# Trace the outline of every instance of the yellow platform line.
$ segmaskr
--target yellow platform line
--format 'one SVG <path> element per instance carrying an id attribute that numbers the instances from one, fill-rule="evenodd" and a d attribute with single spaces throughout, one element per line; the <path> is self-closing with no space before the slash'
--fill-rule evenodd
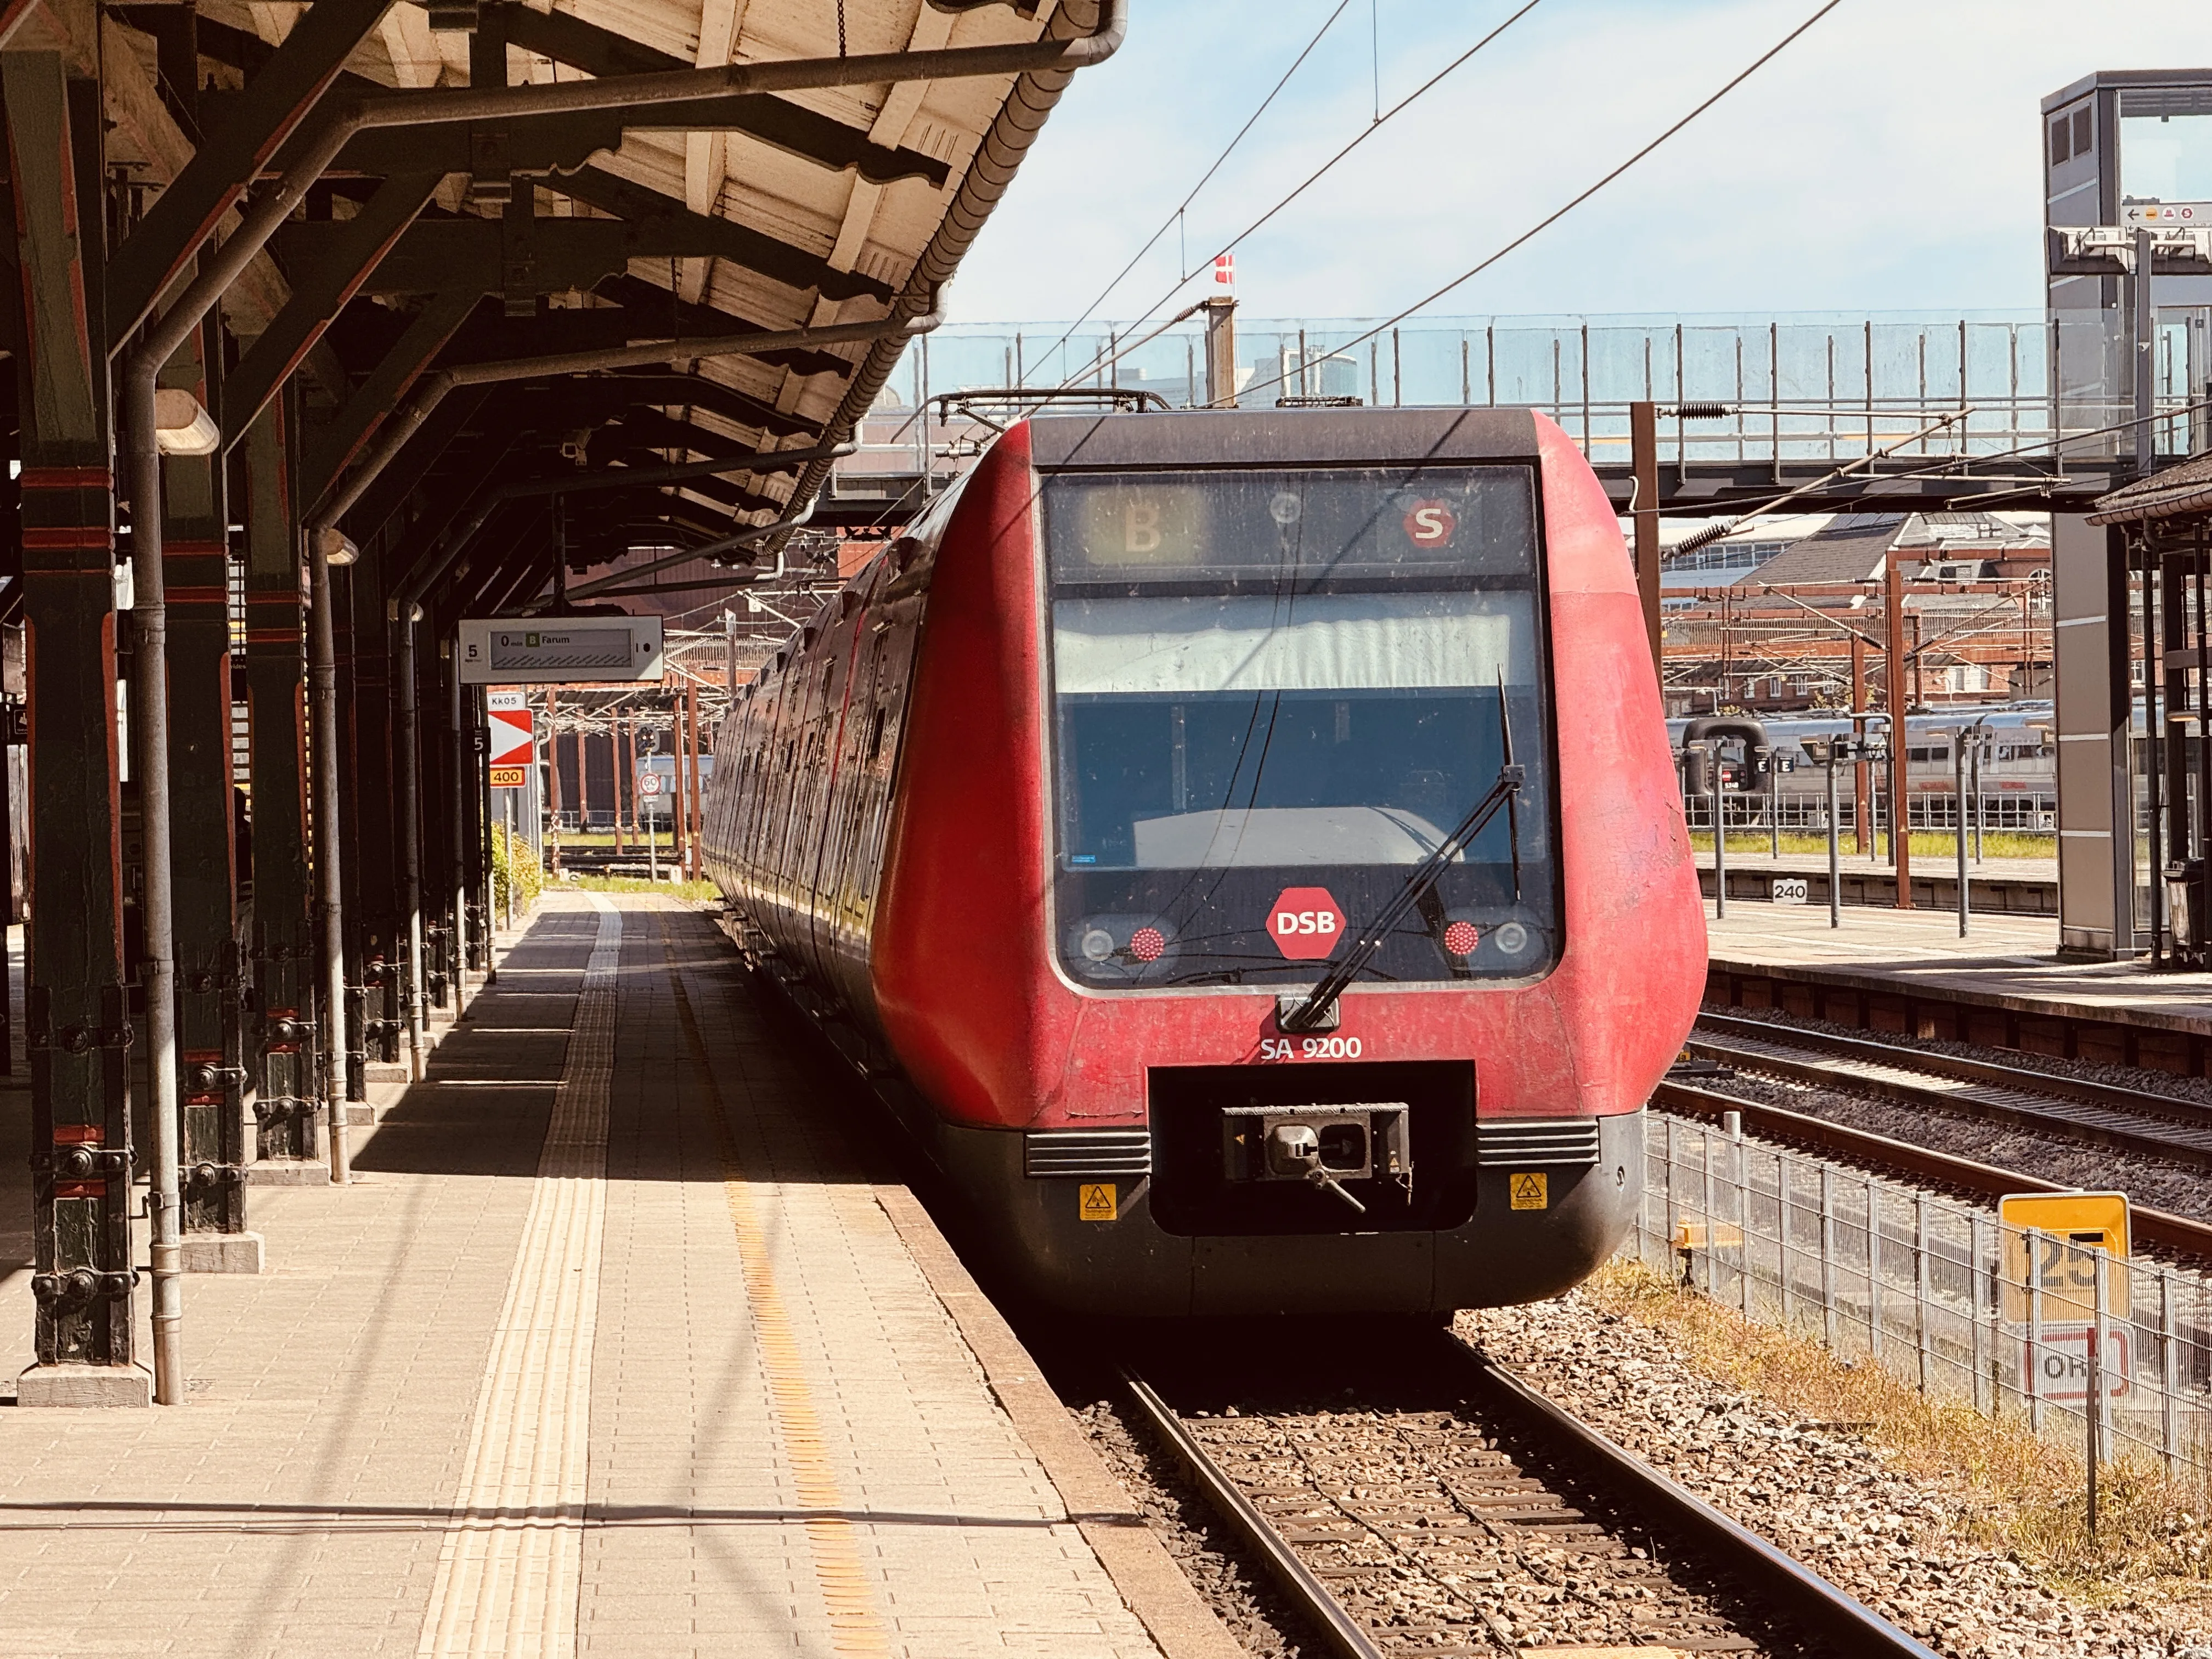
<path id="1" fill-rule="evenodd" d="M 856 1530 L 842 1512 L 848 1508 L 833 1463 L 825 1450 L 821 1423 L 799 1346 L 772 1265 L 769 1238 L 750 1182 L 745 1176 L 720 1097 L 710 1086 L 727 1208 L 739 1247 L 744 1284 L 765 1379 L 800 1509 L 811 1511 L 803 1523 L 832 1632 L 832 1649 L 841 1654 L 875 1656 L 890 1653 L 890 1637 L 878 1610 L 872 1575 L 861 1561 Z M 708 1064 L 690 999 L 672 960 L 671 975 L 684 1030 L 702 1069 Z M 661 924 L 665 946 L 669 933 L 665 919 Z"/>

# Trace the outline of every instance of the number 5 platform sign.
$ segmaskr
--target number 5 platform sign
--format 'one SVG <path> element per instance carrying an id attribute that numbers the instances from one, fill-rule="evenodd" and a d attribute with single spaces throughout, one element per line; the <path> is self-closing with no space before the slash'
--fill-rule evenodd
<path id="1" fill-rule="evenodd" d="M 489 728 L 489 782 L 494 788 L 520 788 L 526 785 L 529 767 L 534 759 L 534 717 L 527 708 L 492 708 L 487 711 Z"/>
<path id="2" fill-rule="evenodd" d="M 2106 1271 L 2106 1318 L 2124 1320 L 2130 1310 L 2129 1280 L 2124 1263 L 2131 1252 L 2128 1199 L 2122 1192 L 2084 1192 L 2008 1195 L 2000 1200 L 1999 1214 L 2004 1227 L 2005 1318 L 2012 1323 L 2025 1324 L 2038 1313 L 2046 1329 L 2095 1320 L 2095 1251 L 2103 1250 L 2113 1261 Z M 2039 1308 L 2031 1308 L 2030 1285 L 2039 1289 Z"/>

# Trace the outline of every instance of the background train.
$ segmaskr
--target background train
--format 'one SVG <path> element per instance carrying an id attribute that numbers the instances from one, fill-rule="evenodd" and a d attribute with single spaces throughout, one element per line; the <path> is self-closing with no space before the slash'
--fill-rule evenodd
<path id="1" fill-rule="evenodd" d="M 783 985 L 902 1115 L 1020 1286 L 1060 1307 L 1126 1315 L 1430 1311 L 1540 1298 L 1580 1279 L 1614 1249 L 1642 1193 L 1643 1105 L 1692 1021 L 1705 974 L 1704 922 L 1652 661 L 1616 520 L 1588 465 L 1553 423 L 1524 410 L 1344 410 L 1060 416 L 1022 422 L 811 619 L 740 696 L 719 736 L 706 855 L 750 958 Z"/>
<path id="2" fill-rule="evenodd" d="M 1981 706 L 1906 716 L 1909 820 L 1915 826 L 1948 827 L 1956 823 L 1957 786 L 1954 748 L 1960 727 L 1978 728 L 1982 735 L 1969 744 L 1967 823 L 1975 823 L 1975 797 L 1979 796 L 1982 824 L 1990 830 L 2052 832 L 2057 822 L 2055 716 L 2049 702 Z M 1730 823 L 1766 823 L 1776 811 L 1784 828 L 1823 829 L 1827 784 L 1823 771 L 1805 752 L 1803 742 L 1850 736 L 1853 724 L 1846 718 L 1784 716 L 1762 719 L 1778 765 L 1762 776 L 1730 763 L 1728 812 Z M 1854 793 L 1850 768 L 1838 775 L 1842 823 L 1850 825 Z M 1690 821 L 1702 828 L 1711 823 L 1710 802 L 1701 793 L 1687 800 Z M 1679 750 L 1688 720 L 1669 720 L 1668 736 Z M 1866 734 L 1875 742 L 1886 741 L 1883 721 L 1869 722 Z M 1875 768 L 1876 793 L 1887 793 L 1887 766 Z M 1887 805 L 1876 809 L 1877 822 L 1888 823 Z"/>

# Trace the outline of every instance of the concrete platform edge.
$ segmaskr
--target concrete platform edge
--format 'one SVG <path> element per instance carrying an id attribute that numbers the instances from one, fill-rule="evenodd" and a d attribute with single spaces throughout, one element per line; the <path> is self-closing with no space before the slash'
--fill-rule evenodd
<path id="1" fill-rule="evenodd" d="M 1038 1461 L 1121 1595 L 1168 1659 L 1249 1659 L 1245 1650 L 1197 1593 L 1114 1474 L 1071 1419 L 1013 1331 L 974 1281 L 917 1199 L 905 1187 L 878 1184 L 873 1194 L 968 1346 L 1013 1426 Z"/>
<path id="2" fill-rule="evenodd" d="M 1813 963 L 1764 962 L 1711 956 L 1707 973 L 1738 974 L 1747 977 L 1818 983 L 1849 990 L 1963 1004 L 2027 1015 L 2166 1032 L 2184 1036 L 2212 1036 L 2212 1024 L 2154 1010 L 2133 1008 L 2122 1004 L 2090 1005 L 2034 995 L 1978 990 L 1902 975 L 1893 971 Z M 1957 974 L 1969 970 L 1954 964 L 1929 962 L 1926 971 Z"/>

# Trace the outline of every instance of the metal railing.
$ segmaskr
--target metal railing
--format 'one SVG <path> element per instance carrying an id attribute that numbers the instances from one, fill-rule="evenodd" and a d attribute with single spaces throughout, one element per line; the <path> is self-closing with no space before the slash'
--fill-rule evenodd
<path id="1" fill-rule="evenodd" d="M 1644 1187 L 1635 1235 L 1623 1251 L 1753 1320 L 1812 1338 L 1852 1361 L 1873 1361 L 1929 1397 L 2018 1422 L 2063 1445 L 2087 1447 L 2093 1413 L 2101 1462 L 2148 1455 L 2170 1473 L 2212 1479 L 2212 1281 L 2185 1269 L 2118 1258 L 2053 1234 L 2005 1227 L 1989 1212 L 1744 1137 L 1741 1132 L 1653 1111 L 1650 1118 Z"/>
<path id="2" fill-rule="evenodd" d="M 1947 414 L 1959 418 L 1899 451 L 1901 459 L 2032 450 L 2046 456 L 2062 434 L 2063 459 L 2126 453 L 2133 404 L 2112 386 L 2102 321 L 2069 322 L 2030 311 L 1942 316 L 1789 314 L 1729 319 L 1657 317 L 1431 319 L 1359 339 L 1370 326 L 1357 319 L 1238 323 L 1239 384 L 1261 407 L 1281 397 L 1356 397 L 1367 404 L 1535 406 L 1553 416 L 1596 462 L 1628 459 L 1630 404 L 1723 406 L 1722 416 L 1661 421 L 1662 464 L 1846 461 L 1910 437 Z M 1150 389 L 1178 407 L 1205 402 L 1203 338 L 1195 324 L 1145 337 L 1145 331 L 1095 325 L 1073 333 L 1046 324 L 1018 328 L 951 325 L 909 347 L 876 413 L 911 410 L 961 386 L 1107 383 Z M 2187 328 L 2161 323 L 2154 356 L 2158 451 L 2181 455 L 2202 446 L 2203 416 L 2188 413 L 2209 367 L 2194 362 Z"/>

